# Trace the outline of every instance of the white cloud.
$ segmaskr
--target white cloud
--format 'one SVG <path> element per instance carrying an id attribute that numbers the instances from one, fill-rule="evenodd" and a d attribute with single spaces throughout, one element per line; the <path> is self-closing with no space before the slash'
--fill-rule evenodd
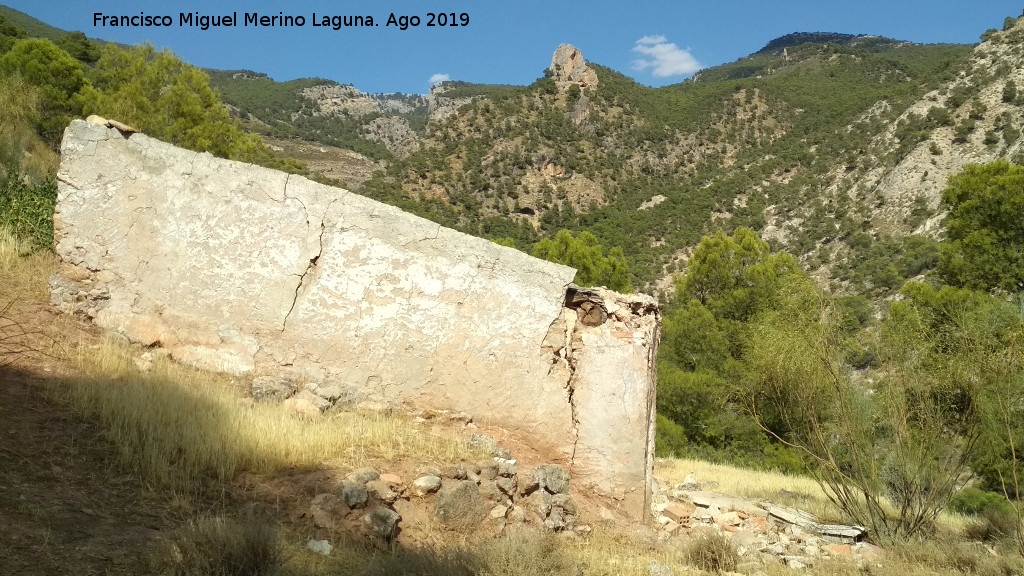
<path id="1" fill-rule="evenodd" d="M 450 80 L 450 76 L 447 74 L 438 73 L 431 76 L 428 81 L 431 86 Z"/>
<path id="2" fill-rule="evenodd" d="M 647 57 L 638 59 L 633 61 L 633 68 L 640 71 L 650 69 L 654 77 L 667 77 L 691 74 L 703 68 L 699 63 L 688 51 L 680 49 L 675 43 L 670 43 L 665 36 L 657 36 L 645 36 L 636 41 L 633 51 Z"/>

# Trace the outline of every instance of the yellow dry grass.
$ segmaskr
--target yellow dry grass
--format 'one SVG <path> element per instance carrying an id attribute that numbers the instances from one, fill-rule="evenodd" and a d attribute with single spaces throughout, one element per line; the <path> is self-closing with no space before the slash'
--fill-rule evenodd
<path id="1" fill-rule="evenodd" d="M 408 417 L 341 410 L 310 420 L 289 413 L 281 405 L 254 403 L 246 398 L 245 383 L 224 376 L 190 369 L 168 360 L 157 361 L 151 371 L 141 372 L 133 362 L 144 350 L 111 337 L 99 340 L 69 317 L 59 317 L 57 324 L 41 327 L 50 334 L 44 345 L 36 338 L 35 345 L 52 358 L 53 371 L 64 374 L 49 387 L 49 393 L 83 415 L 97 420 L 120 453 L 124 463 L 156 484 L 182 487 L 191 485 L 204 475 L 227 480 L 242 471 L 269 472 L 284 468 L 349 468 L 376 461 L 422 460 L 441 462 L 481 457 L 457 437 L 424 430 Z M 9 313 L 22 323 L 40 323 L 31 315 L 48 301 L 47 280 L 56 268 L 56 256 L 48 252 L 32 252 L 5 230 L 0 230 L 0 278 L 4 300 L 15 304 Z"/>
<path id="2" fill-rule="evenodd" d="M 714 491 L 755 500 L 767 499 L 774 502 L 794 506 L 817 515 L 826 521 L 843 521 L 842 512 L 828 497 L 824 489 L 811 477 L 768 471 L 757 471 L 697 460 L 677 458 L 657 458 L 655 474 L 664 489 L 683 482 L 689 475 L 697 483 L 715 483 Z M 938 519 L 940 529 L 961 535 L 971 519 L 955 513 L 943 512 Z"/>
<path id="3" fill-rule="evenodd" d="M 156 483 L 175 485 L 189 484 L 205 474 L 227 480 L 242 470 L 263 473 L 285 468 L 352 468 L 374 461 L 423 460 L 445 462 L 478 456 L 456 437 L 431 435 L 407 417 L 341 410 L 310 420 L 288 412 L 281 404 L 254 403 L 239 392 L 240 382 L 224 376 L 190 369 L 166 360 L 157 361 L 151 371 L 143 373 L 133 363 L 141 350 L 108 337 L 97 345 L 75 345 L 77 371 L 54 388 L 56 395 L 80 412 L 96 418 L 121 452 L 124 461 Z"/>
<path id="4" fill-rule="evenodd" d="M 5 227 L 0 226 L 0 288 L 0 305 L 6 305 L 13 302 L 17 305 L 38 305 L 48 301 L 47 280 L 56 268 L 56 256 L 50 252 L 32 252 L 29 244 L 18 239 Z"/>

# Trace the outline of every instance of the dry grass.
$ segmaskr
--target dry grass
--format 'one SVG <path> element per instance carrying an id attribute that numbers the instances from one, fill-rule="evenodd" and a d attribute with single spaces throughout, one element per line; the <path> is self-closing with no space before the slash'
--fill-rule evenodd
<path id="1" fill-rule="evenodd" d="M 824 490 L 813 478 L 776 472 L 757 471 L 696 460 L 671 458 L 659 458 L 656 462 L 656 475 L 664 489 L 684 481 L 689 474 L 696 482 L 703 483 L 713 482 L 718 484 L 713 490 L 727 494 L 758 500 L 765 499 L 799 508 L 817 515 L 827 521 L 843 521 L 843 515 L 840 509 L 830 501 Z M 968 517 L 950 512 L 943 512 L 938 519 L 939 530 L 948 534 L 963 535 L 973 521 Z"/>
<path id="2" fill-rule="evenodd" d="M 481 456 L 454 436 L 430 434 L 405 417 L 340 411 L 312 420 L 298 418 L 277 405 L 253 403 L 244 397 L 244 383 L 219 375 L 190 369 L 167 360 L 157 361 L 152 371 L 143 373 L 133 364 L 141 349 L 110 337 L 101 340 L 76 325 L 76 320 L 61 316 L 57 326 L 42 326 L 51 336 L 44 353 L 52 355 L 54 370 L 68 374 L 50 386 L 50 394 L 82 415 L 97 420 L 119 452 L 124 464 L 158 485 L 188 487 L 205 475 L 226 481 L 242 471 L 265 473 L 284 468 L 352 468 L 373 461 L 426 460 L 440 463 Z M 47 281 L 57 266 L 53 253 L 33 252 L 4 230 L 0 230 L 0 284 L 5 288 L 3 296 L 16 304 L 11 314 L 39 324 L 32 314 L 49 301 Z"/>
<path id="3" fill-rule="evenodd" d="M 823 517 L 833 518 L 841 515 L 839 510 L 827 497 L 821 486 L 813 478 L 776 472 L 756 471 L 691 459 L 659 458 L 656 462 L 656 475 L 664 488 L 669 488 L 684 481 L 689 475 L 700 484 L 716 483 L 715 491 L 756 500 L 768 499 L 774 502 L 795 506 Z"/>
<path id="4" fill-rule="evenodd" d="M 445 462 L 478 456 L 461 439 L 430 435 L 406 417 L 338 411 L 310 421 L 287 412 L 281 405 L 253 403 L 240 395 L 238 382 L 223 376 L 190 369 L 165 360 L 158 361 L 151 372 L 141 373 L 132 361 L 139 352 L 138 348 L 107 337 L 99 346 L 76 345 L 76 373 L 53 388 L 56 396 L 81 413 L 100 421 L 125 463 L 160 485 L 188 486 L 204 475 L 226 480 L 242 471 L 268 473 L 285 468 L 353 468 L 375 460 L 394 461 L 409 459 Z"/>
<path id="5" fill-rule="evenodd" d="M 3 288 L 0 298 L 5 303 L 15 302 L 19 305 L 38 305 L 48 301 L 49 295 L 47 282 L 50 275 L 55 271 L 57 263 L 56 255 L 50 252 L 32 252 L 29 244 L 14 237 L 6 227 L 0 227 L 0 284 Z"/>

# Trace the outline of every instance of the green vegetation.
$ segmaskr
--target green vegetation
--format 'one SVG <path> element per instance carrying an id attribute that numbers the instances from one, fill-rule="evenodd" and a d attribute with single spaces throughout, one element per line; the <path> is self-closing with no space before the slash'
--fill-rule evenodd
<path id="1" fill-rule="evenodd" d="M 103 49 L 92 75 L 93 89 L 89 91 L 83 112 L 119 119 L 154 137 L 197 151 L 207 151 L 221 157 L 276 166 L 269 151 L 257 137 L 245 133 L 229 116 L 216 93 L 210 88 L 207 75 L 197 68 L 186 64 L 167 51 L 158 51 L 149 45 L 124 49 L 108 44 Z"/>
<path id="2" fill-rule="evenodd" d="M 34 184 L 15 177 L 9 179 L 0 188 L 0 226 L 25 241 L 31 249 L 49 249 L 53 242 L 53 216 L 57 193 L 56 183 L 53 179 Z"/>
<path id="3" fill-rule="evenodd" d="M 793 256 L 784 253 L 772 254 L 768 245 L 749 229 L 739 228 L 731 238 L 720 232 L 703 240 L 691 258 L 685 274 L 677 279 L 676 300 L 665 313 L 658 365 L 658 453 L 693 457 L 787 470 L 799 469 L 801 464 L 798 456 L 768 441 L 767 437 L 746 415 L 741 401 L 752 335 L 749 323 L 756 316 L 779 306 L 790 284 L 804 276 Z"/>
<path id="4" fill-rule="evenodd" d="M 40 113 L 36 124 L 40 135 L 54 147 L 57 143 L 65 126 L 82 108 L 82 91 L 88 84 L 81 64 L 49 40 L 41 39 L 25 39 L 15 43 L 9 52 L 0 58 L 0 76 L 10 77 L 17 76 L 40 91 Z"/>
<path id="5" fill-rule="evenodd" d="M 940 273 L 948 284 L 979 290 L 1000 290 L 1010 293 L 1015 293 L 1024 289 L 1024 224 L 1019 217 L 1024 206 L 1024 167 L 1001 160 L 984 166 L 970 165 L 961 173 L 950 179 L 949 186 L 943 192 L 942 200 L 950 212 L 946 219 L 949 242 L 943 247 Z"/>
<path id="6" fill-rule="evenodd" d="M 575 283 L 584 286 L 604 286 L 620 292 L 632 292 L 625 259 L 620 248 L 614 248 L 606 255 L 602 247 L 591 233 L 583 232 L 576 238 L 568 230 L 562 230 L 555 235 L 554 239 L 543 239 L 533 247 L 533 256 L 577 268 Z"/>
<path id="7" fill-rule="evenodd" d="M 51 246 L 53 235 L 52 218 L 56 192 L 57 148 L 65 126 L 73 118 L 95 113 L 131 124 L 153 136 L 181 146 L 222 156 L 295 172 L 305 172 L 302 164 L 275 156 L 256 136 L 245 133 L 229 115 L 217 93 L 211 89 L 205 73 L 183 62 L 168 51 L 159 52 L 149 45 L 125 49 L 110 43 L 100 48 L 80 32 L 54 34 L 56 41 L 29 37 L 25 30 L 14 26 L 0 14 L 0 107 L 4 112 L 0 117 L 0 224 L 36 249 Z"/>

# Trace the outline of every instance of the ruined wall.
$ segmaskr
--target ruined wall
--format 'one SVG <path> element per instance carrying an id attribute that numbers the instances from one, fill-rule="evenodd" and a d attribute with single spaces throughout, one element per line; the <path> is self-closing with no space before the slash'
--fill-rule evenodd
<path id="1" fill-rule="evenodd" d="M 653 467 L 654 365 L 659 323 L 657 305 L 650 297 L 572 288 L 573 270 L 441 226 L 358 195 L 280 172 L 196 153 L 99 123 L 74 121 L 63 140 L 55 228 L 56 249 L 63 263 L 51 282 L 53 302 L 66 311 L 88 315 L 98 325 L 144 345 L 159 345 L 184 364 L 236 374 L 276 373 L 342 386 L 351 401 L 368 399 L 415 408 L 429 407 L 469 412 L 478 421 L 520 431 L 534 439 L 537 447 L 570 467 L 575 478 L 609 492 L 629 495 L 623 505 L 640 515 Z"/>

